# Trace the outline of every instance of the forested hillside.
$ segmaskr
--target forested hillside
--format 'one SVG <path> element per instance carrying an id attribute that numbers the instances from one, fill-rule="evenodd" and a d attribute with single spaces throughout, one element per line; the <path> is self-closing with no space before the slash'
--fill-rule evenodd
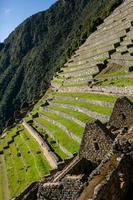
<path id="1" fill-rule="evenodd" d="M 19 109 L 24 102 L 31 102 L 37 98 L 47 89 L 55 71 L 60 69 L 60 68 L 78 47 L 83 43 L 90 33 L 94 31 L 97 25 L 101 23 L 105 17 L 109 15 L 116 6 L 120 4 L 123 0 L 59 0 L 50 9 L 36 14 L 30 17 L 17 27 L 4 42 L 0 44 L 0 126 L 1 130 L 5 126 L 5 122 L 13 115 L 14 111 Z"/>

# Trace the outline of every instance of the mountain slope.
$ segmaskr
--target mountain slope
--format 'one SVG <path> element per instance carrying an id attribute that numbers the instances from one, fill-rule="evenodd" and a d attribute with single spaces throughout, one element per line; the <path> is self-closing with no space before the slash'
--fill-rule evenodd
<path id="1" fill-rule="evenodd" d="M 51 79 L 56 70 L 60 68 L 71 55 L 76 48 L 84 41 L 91 32 L 95 30 L 97 24 L 99 24 L 122 0 L 105 0 L 101 1 L 97 0 L 69 0 L 63 1 L 59 0 L 49 10 L 35 14 L 23 22 L 4 42 L 4 44 L 0 44 L 0 125 L 1 129 L 5 126 L 5 122 L 10 118 L 15 110 L 19 109 L 24 102 L 31 102 L 45 92 L 49 85 Z"/>

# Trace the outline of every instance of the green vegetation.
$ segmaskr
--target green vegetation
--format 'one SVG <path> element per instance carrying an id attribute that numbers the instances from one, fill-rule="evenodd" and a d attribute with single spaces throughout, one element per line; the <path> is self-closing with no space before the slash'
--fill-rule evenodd
<path id="1" fill-rule="evenodd" d="M 103 77 L 103 78 L 107 76 L 107 77 L 110 76 L 116 76 L 123 75 L 132 74 L 132 72 L 130 72 L 129 74 L 128 69 L 127 67 L 116 64 L 109 64 L 105 69 L 100 72 L 102 73 L 100 73 L 95 77 Z"/>
<path id="2" fill-rule="evenodd" d="M 103 101 L 111 102 L 115 102 L 116 98 L 117 97 L 112 95 L 110 96 L 102 94 L 90 93 L 56 93 L 53 95 L 58 96 L 66 96 L 70 97 L 68 96 L 75 97 L 79 97 L 91 99 L 94 100 L 92 99 L 96 100 Z"/>
<path id="3" fill-rule="evenodd" d="M 101 106 L 97 106 L 97 105 L 84 102 L 77 101 L 65 100 L 56 99 L 52 102 L 63 104 L 67 104 L 79 106 L 86 108 L 91 111 L 97 112 L 103 114 L 110 115 L 112 111 L 112 109 L 104 106 L 105 107 Z"/>
<path id="4" fill-rule="evenodd" d="M 67 155 L 60 149 L 58 144 L 54 141 L 53 140 L 53 139 L 49 137 L 46 133 L 47 132 L 45 132 L 40 128 L 35 125 L 34 124 L 33 122 L 32 127 L 33 127 L 41 134 L 43 135 L 45 139 L 54 151 L 59 157 L 63 159 L 67 158 Z"/>
<path id="5" fill-rule="evenodd" d="M 55 120 L 55 121 L 59 122 L 63 125 L 70 131 L 74 133 L 74 134 L 79 136 L 81 137 L 83 133 L 84 130 L 85 129 L 73 121 L 65 118 L 61 116 L 51 112 L 45 111 L 40 114 L 44 114 L 43 115 Z"/>
<path id="6" fill-rule="evenodd" d="M 70 114 L 72 116 L 85 123 L 93 119 L 94 118 L 92 118 L 87 115 L 85 115 L 85 114 L 78 111 L 75 111 L 69 108 L 65 108 L 57 106 L 54 106 L 50 105 L 49 108 L 55 110 L 61 111 L 67 114 Z"/>
<path id="7" fill-rule="evenodd" d="M 112 85 L 116 86 L 123 87 L 129 86 L 133 86 L 133 78 L 118 78 L 120 79 L 110 80 L 102 81 L 98 82 L 98 85 L 107 86 L 112 86 L 110 85 L 114 86 Z"/>
<path id="8" fill-rule="evenodd" d="M 5 199 L 3 198 L 2 198 L 3 192 L 7 193 L 10 191 L 10 195 L 12 197 L 22 191 L 32 182 L 38 180 L 45 175 L 49 173 L 50 167 L 39 146 L 36 142 L 29 134 L 26 130 L 23 129 L 19 131 L 19 134 L 16 134 L 16 128 L 12 128 L 3 138 L 0 138 L 0 145 L 2 145 L 4 154 L 0 156 L 0 160 L 1 162 L 0 167 L 0 171 L 2 175 L 0 179 L 0 199 Z M 3 185 L 5 181 L 4 189 L 3 190 Z M 15 136 L 14 140 L 11 138 Z M 4 191 L 8 189 L 9 191 Z"/>
<path id="9" fill-rule="evenodd" d="M 88 85 L 87 82 L 87 80 L 86 82 L 84 81 L 85 82 L 81 82 L 70 84 L 65 84 L 62 86 L 67 87 L 73 87 L 84 86 Z"/>
<path id="10" fill-rule="evenodd" d="M 5 127 L 5 123 L 13 115 L 14 111 L 20 109 L 25 102 L 31 102 L 36 99 L 37 99 L 46 91 L 55 72 L 60 70 L 60 69 L 67 60 L 73 53 L 86 39 L 106 17 L 123 1 L 121 0 L 67 0 L 58 1 L 48 10 L 36 14 L 27 19 L 20 25 L 16 29 L 5 41 L 6 42 L 0 44 L 0 106 L 0 130 Z"/>
<path id="11" fill-rule="evenodd" d="M 79 148 L 79 144 L 76 142 L 61 129 L 57 126 L 49 122 L 48 121 L 41 118 L 37 118 L 36 120 L 47 128 L 53 135 L 59 143 L 72 153 L 77 152 L 77 151 Z"/>

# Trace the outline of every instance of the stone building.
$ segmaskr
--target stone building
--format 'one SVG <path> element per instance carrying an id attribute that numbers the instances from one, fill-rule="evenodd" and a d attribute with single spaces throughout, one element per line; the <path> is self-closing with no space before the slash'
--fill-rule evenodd
<path id="1" fill-rule="evenodd" d="M 105 125 L 100 122 L 99 120 L 96 120 L 89 123 L 87 123 L 85 129 L 83 137 L 81 144 L 80 151 L 79 153 L 80 157 L 87 158 L 85 159 L 90 160 L 93 162 L 100 162 L 104 157 L 111 149 L 112 148 L 113 136 L 105 126 Z"/>
<path id="2" fill-rule="evenodd" d="M 116 102 L 111 116 L 109 122 L 109 124 L 112 128 L 117 129 L 124 128 L 122 127 L 129 128 L 133 125 L 133 104 L 129 99 L 125 97 L 120 97 L 122 98 L 118 98 Z"/>

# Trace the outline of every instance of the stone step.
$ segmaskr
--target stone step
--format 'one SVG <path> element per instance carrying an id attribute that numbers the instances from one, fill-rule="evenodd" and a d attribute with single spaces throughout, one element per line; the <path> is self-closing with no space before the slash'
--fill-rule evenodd
<path id="1" fill-rule="evenodd" d="M 82 70 L 71 72 L 69 73 L 70 72 L 66 73 L 61 73 L 60 75 L 64 77 L 76 77 L 82 75 L 80 74 L 85 75 L 90 75 L 96 73 L 100 72 L 99 71 L 97 67 L 93 68 L 87 69 L 86 68 Z"/>
<path id="2" fill-rule="evenodd" d="M 129 48 L 128 47 L 128 52 L 131 54 L 133 54 L 133 46 Z"/>
<path id="3" fill-rule="evenodd" d="M 88 66 L 79 66 L 69 67 L 71 66 L 64 68 L 62 68 L 63 72 L 66 72 L 64 73 L 69 72 L 73 72 L 73 71 L 85 69 L 86 67 L 89 68 L 96 67 L 97 62 L 93 62 L 95 63 L 90 63 L 90 65 Z"/>
<path id="4" fill-rule="evenodd" d="M 84 82 L 72 83 L 65 84 L 62 86 L 67 88 L 68 87 L 77 87 L 84 86 L 88 85 L 88 81 L 82 81 Z"/>
<path id="5" fill-rule="evenodd" d="M 119 14 L 126 12 L 126 10 L 128 10 L 131 6 L 132 8 L 133 3 L 132 0 L 128 0 L 130 1 L 126 1 L 119 6 L 119 7 L 114 10 L 112 14 L 107 17 L 104 21 L 105 22 L 112 20 L 115 20 L 113 19 L 119 16 Z"/>
<path id="6" fill-rule="evenodd" d="M 90 47 L 90 51 L 89 49 L 83 52 L 81 52 L 79 57 L 75 57 L 77 58 L 73 60 L 76 61 L 90 57 L 95 56 L 99 54 L 105 53 L 111 51 L 115 50 L 115 48 L 114 44 L 111 44 L 107 46 L 99 46 L 95 49 L 93 51 Z"/>
<path id="7" fill-rule="evenodd" d="M 109 36 L 107 35 L 107 37 L 105 38 L 105 41 L 104 41 L 103 36 L 103 35 L 101 40 L 99 40 L 99 45 L 101 43 L 103 45 L 99 46 L 99 48 L 104 48 L 104 46 L 107 46 L 107 41 L 110 45 L 120 42 L 121 40 L 120 40 L 120 37 L 124 36 L 124 35 L 126 35 L 126 31 L 125 30 L 122 30 L 122 31 L 118 30 L 117 35 L 114 34 L 113 36 L 111 35 L 110 42 L 108 42 L 108 38 Z M 79 50 L 76 51 L 76 54 L 72 57 L 72 59 L 70 59 L 70 66 L 72 61 L 73 62 L 73 58 L 74 60 L 79 59 L 78 57 L 80 57 L 80 52 L 82 52 L 83 51 L 83 53 L 86 53 L 87 52 L 87 49 L 90 51 L 90 49 L 92 48 L 92 45 L 91 45 L 92 44 L 92 41 L 90 45 L 90 47 L 88 46 L 87 45 L 89 45 L 88 43 L 86 46 L 81 46 L 81 48 Z M 115 38 L 115 40 L 113 40 L 113 38 L 114 36 L 118 38 Z M 95 46 L 95 43 L 93 42 L 93 45 Z M 78 55 L 77 57 L 76 54 Z M 75 55 L 76 57 L 74 57 Z M 106 42 L 104 43 L 104 42 Z M 106 44 L 104 45 L 104 44 Z M 104 41 L 104 42 L 103 41 Z M 86 44 L 86 43 L 85 43 Z"/>
<path id="8" fill-rule="evenodd" d="M 88 61 L 88 59 L 86 60 L 84 59 L 80 61 L 74 61 L 74 59 L 71 63 L 67 63 L 67 67 L 70 68 L 75 68 L 75 66 L 78 68 L 85 68 L 85 67 L 89 68 L 96 67 L 99 62 L 102 64 L 103 64 L 103 61 L 110 56 L 108 55 L 110 54 L 105 53 L 107 54 L 101 55 L 99 55 L 99 57 L 102 56 L 101 57 L 100 61 L 95 59 L 95 57 L 91 57 Z"/>
<path id="9" fill-rule="evenodd" d="M 85 83 L 86 81 L 86 83 L 91 81 L 94 79 L 92 77 L 88 78 L 90 77 L 80 77 L 82 78 L 78 78 L 72 79 L 74 78 L 68 79 L 63 83 L 68 84 L 72 84 L 81 83 Z"/>
<path id="10" fill-rule="evenodd" d="M 93 49 L 93 47 L 96 48 L 96 47 L 101 48 L 103 48 L 110 45 L 114 45 L 116 47 L 118 44 L 119 43 L 121 42 L 121 38 L 126 36 L 126 31 L 124 30 L 119 30 L 121 31 L 118 30 L 116 34 L 113 33 L 109 38 L 109 35 L 105 36 L 107 37 L 102 37 L 102 38 L 98 40 L 99 41 L 95 43 L 94 41 L 93 44 L 91 40 L 90 43 L 86 44 L 84 45 L 86 46 L 80 46 L 82 47 L 78 49 L 80 50 L 77 50 L 75 55 L 78 54 L 78 56 L 77 57 L 71 57 L 73 58 L 69 60 L 71 61 L 74 58 L 75 58 L 79 57 L 81 52 L 84 52 L 90 49 Z"/>
<path id="11" fill-rule="evenodd" d="M 123 46 L 121 46 L 116 49 L 116 51 L 121 53 L 122 52 L 127 51 L 127 46 L 125 45 Z"/>
<path id="12" fill-rule="evenodd" d="M 110 58 L 109 63 L 117 64 L 127 67 L 132 67 L 133 65 L 133 61 L 130 61 L 122 59 L 111 59 Z"/>
<path id="13" fill-rule="evenodd" d="M 128 21 L 132 21 L 133 18 L 132 11 L 131 9 L 131 14 L 128 15 L 125 19 L 121 19 L 121 18 L 116 20 L 112 23 L 108 25 L 105 25 L 104 28 L 98 30 L 96 34 L 99 35 L 97 34 L 102 34 L 100 33 L 106 32 L 114 28 L 118 29 L 116 28 L 120 27 L 120 23 L 122 26 L 125 25 L 125 21 L 127 24 Z"/>
<path id="14" fill-rule="evenodd" d="M 119 25 L 115 26 L 113 26 L 109 29 L 106 28 L 106 30 L 104 30 L 101 32 L 96 32 L 96 34 L 94 38 L 93 39 L 89 37 L 83 45 L 84 46 L 86 45 L 93 40 L 94 43 L 96 43 L 99 39 L 103 37 L 104 38 L 108 36 L 112 36 L 110 35 L 117 33 L 115 32 L 119 32 L 119 31 L 128 29 L 133 25 L 132 20 L 133 22 L 133 17 L 127 21 L 123 22 L 125 23 L 120 23 Z"/>
<path id="15" fill-rule="evenodd" d="M 121 41 L 120 37 L 124 36 L 125 34 L 126 36 L 126 32 L 127 31 L 123 30 L 119 32 L 118 33 L 111 36 L 110 38 L 106 37 L 102 39 L 102 42 L 99 38 L 99 41 L 95 43 L 89 43 L 85 46 L 78 49 L 76 53 L 79 55 L 77 56 L 76 56 L 77 58 L 80 54 L 79 53 L 87 51 L 93 50 L 97 48 L 102 48 L 106 47 L 110 45 L 114 45 L 120 43 Z M 119 33 L 119 38 L 118 36 Z M 71 57 L 74 58 L 76 57 Z"/>
<path id="16" fill-rule="evenodd" d="M 128 17 L 128 15 L 132 13 L 133 9 L 133 8 L 130 4 L 129 7 L 126 9 L 124 10 L 126 11 L 120 12 L 117 14 L 117 18 L 115 17 L 114 19 L 114 17 L 110 19 L 108 17 L 104 20 L 104 24 L 103 22 L 100 26 L 98 26 L 97 30 L 103 29 L 105 27 L 113 23 L 115 23 L 120 20 L 120 21 L 124 21 L 126 17 L 127 19 Z"/>
<path id="17" fill-rule="evenodd" d="M 132 40 L 123 40 L 125 41 L 121 42 L 121 46 L 125 46 L 129 45 L 133 43 Z M 118 46 L 118 48 L 119 48 L 119 47 Z M 127 48 L 128 48 L 128 47 L 127 46 Z"/>
<path id="18" fill-rule="evenodd" d="M 96 62 L 98 64 L 100 64 L 105 60 L 110 58 L 110 56 L 108 52 L 107 52 L 97 55 L 89 57 L 85 59 L 79 60 L 81 61 L 76 61 L 72 63 L 69 63 L 68 67 L 69 66 L 76 66 L 74 65 L 79 66 L 90 66 L 91 63 Z"/>
<path id="19" fill-rule="evenodd" d="M 133 61 L 133 56 L 129 56 L 131 55 L 129 53 L 122 55 L 120 54 L 122 53 L 116 52 L 118 53 L 114 53 L 111 57 L 111 59 L 118 59 L 128 61 Z"/>

